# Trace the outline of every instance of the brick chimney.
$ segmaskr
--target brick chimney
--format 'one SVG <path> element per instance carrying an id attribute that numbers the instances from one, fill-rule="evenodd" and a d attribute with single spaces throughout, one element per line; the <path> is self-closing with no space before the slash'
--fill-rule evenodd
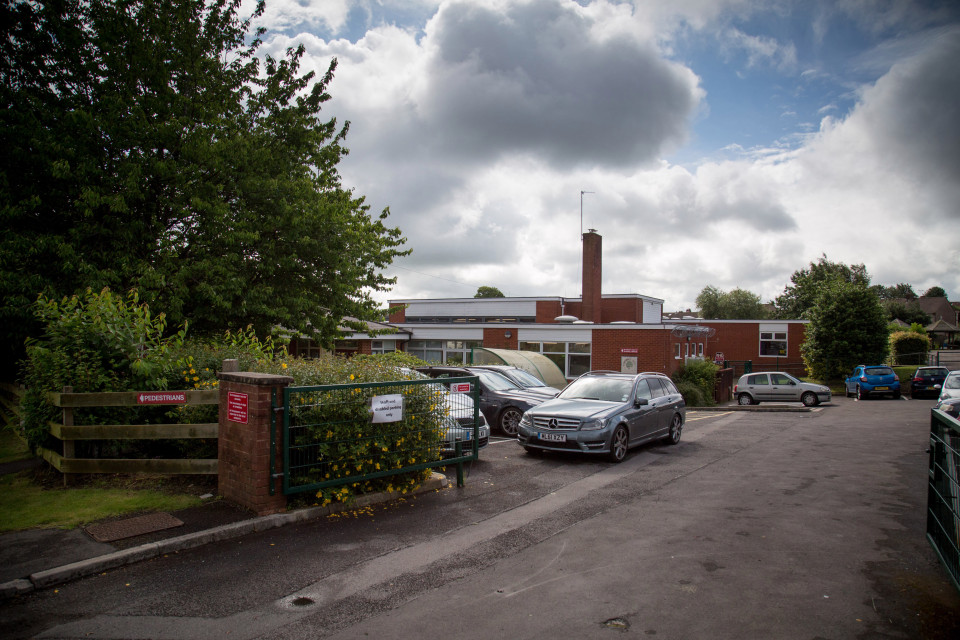
<path id="1" fill-rule="evenodd" d="M 582 235 L 583 250 L 582 295 L 581 320 L 597 323 L 601 322 L 601 290 L 602 260 L 602 237 L 592 228 Z"/>

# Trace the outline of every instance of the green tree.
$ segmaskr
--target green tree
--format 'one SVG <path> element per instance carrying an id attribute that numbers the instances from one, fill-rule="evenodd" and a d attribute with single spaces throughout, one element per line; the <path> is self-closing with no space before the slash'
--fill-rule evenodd
<path id="1" fill-rule="evenodd" d="M 737 288 L 729 292 L 725 292 L 709 284 L 701 291 L 696 300 L 701 316 L 706 319 L 764 319 L 769 315 L 759 296 L 747 290 Z"/>
<path id="2" fill-rule="evenodd" d="M 908 324 L 917 323 L 924 325 L 930 324 L 931 320 L 928 314 L 925 313 L 916 302 L 911 302 L 907 303 L 900 299 L 889 299 L 881 301 L 888 319 L 890 321 L 898 319 Z"/>
<path id="3" fill-rule="evenodd" d="M 820 380 L 835 379 L 847 374 L 859 363 L 882 363 L 889 352 L 889 336 L 885 314 L 876 292 L 864 284 L 849 282 L 840 277 L 823 285 L 808 312 L 810 321 L 806 331 L 806 337 L 801 347 L 801 353 L 808 370 L 813 377 Z"/>
<path id="4" fill-rule="evenodd" d="M 830 262 L 824 254 L 816 263 L 810 263 L 809 268 L 798 270 L 791 277 L 791 283 L 774 302 L 777 318 L 786 319 L 810 318 L 809 314 L 821 291 L 831 283 L 839 281 L 865 287 L 869 286 L 870 277 L 863 264 L 847 266 L 841 263 Z"/>
<path id="5" fill-rule="evenodd" d="M 948 297 L 945 289 L 939 286 L 933 286 L 928 289 L 923 295 L 925 297 Z"/>
<path id="6" fill-rule="evenodd" d="M 330 344 L 345 318 L 374 320 L 380 315 L 371 294 L 393 284 L 381 271 L 404 252 L 401 232 L 384 224 L 389 211 L 376 215 L 341 182 L 337 169 L 349 125 L 319 117 L 337 64 L 335 59 L 321 78 L 299 70 L 304 48 L 290 49 L 280 60 L 258 54 L 262 34 L 239 16 L 240 0 L 50 0 L 2 3 L 0 20 L 12 27 L 0 46 L 0 207 L 5 231 L 0 240 L 0 320 L 11 359 L 38 327 L 29 309 L 39 293 L 55 299 L 85 289 L 138 290 L 141 300 L 166 310 L 171 327 L 189 321 L 193 335 L 216 334 L 228 328 L 251 325 L 262 335 L 280 326 Z M 260 2 L 252 17 L 264 12 Z"/>
<path id="7" fill-rule="evenodd" d="M 505 297 L 503 293 L 497 288 L 492 286 L 480 286 L 475 294 L 474 298 L 500 298 Z"/>
<path id="8" fill-rule="evenodd" d="M 910 284 L 904 283 L 898 283 L 897 285 L 891 286 L 887 286 L 877 285 L 877 291 L 881 299 L 886 300 L 893 300 L 897 299 L 914 300 L 918 297 Z"/>

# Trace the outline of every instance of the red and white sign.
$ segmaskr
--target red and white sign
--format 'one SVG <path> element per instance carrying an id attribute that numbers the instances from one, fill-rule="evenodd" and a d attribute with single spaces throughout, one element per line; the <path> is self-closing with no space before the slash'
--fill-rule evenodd
<path id="1" fill-rule="evenodd" d="M 622 354 L 638 354 L 638 348 L 622 348 L 621 351 Z"/>
<path id="2" fill-rule="evenodd" d="M 167 404 L 182 404 L 186 403 L 186 399 L 185 392 L 181 391 L 177 392 L 139 392 L 137 395 L 137 404 L 142 405 Z"/>
<path id="3" fill-rule="evenodd" d="M 462 383 L 452 383 L 450 386 L 450 391 L 453 393 L 469 393 L 471 390 L 471 383 L 466 382 Z"/>
<path id="4" fill-rule="evenodd" d="M 244 424 L 248 424 L 248 394 L 235 392 L 228 392 L 227 397 L 227 406 L 228 420 L 235 423 Z"/>

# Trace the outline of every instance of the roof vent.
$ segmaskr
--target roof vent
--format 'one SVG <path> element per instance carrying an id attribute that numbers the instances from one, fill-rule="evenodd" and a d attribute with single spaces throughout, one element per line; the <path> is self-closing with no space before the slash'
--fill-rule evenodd
<path id="1" fill-rule="evenodd" d="M 568 315 L 560 315 L 555 318 L 553 322 L 560 323 L 573 323 L 578 321 L 578 318 L 576 316 Z"/>

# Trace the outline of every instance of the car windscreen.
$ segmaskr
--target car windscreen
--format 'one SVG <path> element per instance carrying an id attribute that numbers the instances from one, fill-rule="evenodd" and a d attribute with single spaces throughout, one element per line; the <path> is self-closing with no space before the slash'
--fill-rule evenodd
<path id="1" fill-rule="evenodd" d="M 944 387 L 950 389 L 960 389 L 960 375 L 949 375 L 944 382 Z"/>
<path id="2" fill-rule="evenodd" d="M 865 370 L 865 375 L 878 376 L 889 375 L 893 374 L 893 370 L 889 367 L 866 367 Z"/>
<path id="3" fill-rule="evenodd" d="M 496 391 L 507 391 L 520 389 L 521 388 L 505 377 L 499 374 L 490 371 L 480 370 L 471 370 L 470 373 L 477 375 L 482 383 L 489 388 Z"/>
<path id="4" fill-rule="evenodd" d="M 565 388 L 558 397 L 566 400 L 579 399 L 589 399 L 613 402 L 625 402 L 629 399 L 633 384 L 633 378 L 592 377 L 588 378 L 579 378 Z"/>
<path id="5" fill-rule="evenodd" d="M 547 386 L 545 383 L 535 376 L 526 371 L 519 369 L 510 370 L 510 374 L 522 384 L 528 387 L 540 387 Z"/>

